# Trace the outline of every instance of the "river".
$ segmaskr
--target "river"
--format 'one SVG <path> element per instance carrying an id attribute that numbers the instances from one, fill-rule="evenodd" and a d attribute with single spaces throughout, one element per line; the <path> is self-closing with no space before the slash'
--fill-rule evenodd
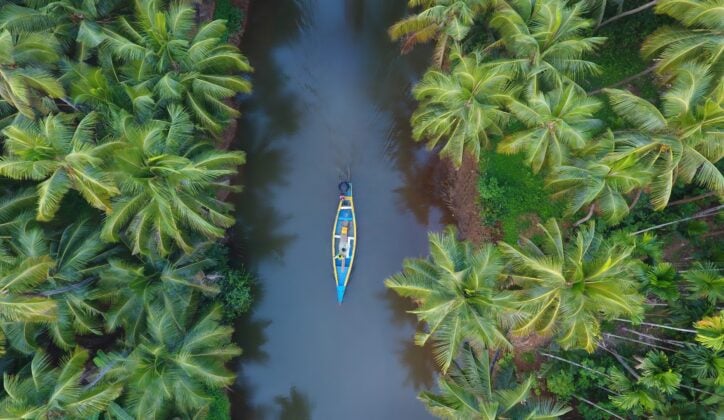
<path id="1" fill-rule="evenodd" d="M 400 270 L 403 259 L 427 254 L 427 231 L 440 229 L 444 215 L 433 199 L 430 170 L 435 158 L 410 138 L 409 116 L 415 106 L 408 93 L 429 62 L 430 51 L 422 48 L 404 57 L 386 35 L 386 28 L 405 14 L 406 0 L 254 0 L 242 49 L 256 69 L 252 77 L 255 90 L 241 105 L 242 116 L 236 145 L 247 152 L 248 163 L 239 178 L 245 189 L 236 199 L 238 221 L 233 240 L 233 253 L 258 274 L 260 291 L 252 314 L 237 323 L 237 343 L 245 350 L 237 365 L 238 379 L 231 396 L 234 419 L 422 419 L 430 417 L 415 396 L 422 389 L 435 386 L 435 370 L 429 349 L 416 347 L 412 342 L 416 324 L 408 303 L 385 289 L 383 279 Z M 353 273 L 342 307 L 337 305 L 332 273 L 330 236 L 337 200 L 337 183 L 348 171 L 353 179 L 358 222 L 359 247 Z"/>

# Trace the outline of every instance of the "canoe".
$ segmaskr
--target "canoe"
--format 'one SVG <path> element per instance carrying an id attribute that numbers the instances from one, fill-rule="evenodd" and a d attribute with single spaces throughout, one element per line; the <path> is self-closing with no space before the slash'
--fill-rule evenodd
<path id="1" fill-rule="evenodd" d="M 338 303 L 341 304 L 343 300 L 346 288 L 350 278 L 355 255 L 357 241 L 356 230 L 356 219 L 353 200 L 351 183 L 343 181 L 340 185 L 340 192 L 338 205 L 332 233 L 332 255 L 333 269 L 336 286 Z"/>

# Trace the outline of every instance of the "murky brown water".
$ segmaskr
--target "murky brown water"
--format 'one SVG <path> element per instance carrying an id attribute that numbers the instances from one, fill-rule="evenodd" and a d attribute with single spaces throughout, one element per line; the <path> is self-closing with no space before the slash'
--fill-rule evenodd
<path id="1" fill-rule="evenodd" d="M 404 0 L 254 0 L 243 49 L 255 67 L 253 95 L 242 104 L 243 118 L 238 143 L 249 155 L 241 180 L 246 189 L 237 199 L 239 222 L 235 234 L 235 252 L 259 274 L 262 292 L 251 317 L 238 321 L 238 342 L 245 349 L 238 366 L 239 378 L 232 397 L 234 418 L 271 419 L 417 419 L 430 417 L 415 397 L 420 389 L 434 385 L 434 366 L 428 350 L 413 346 L 414 317 L 405 313 L 410 305 L 384 289 L 383 280 L 400 269 L 403 258 L 426 254 L 426 231 L 440 228 L 442 213 L 432 200 L 429 170 L 431 156 L 410 140 L 408 122 L 413 105 L 408 92 L 428 64 L 429 50 L 402 57 L 387 37 L 385 28 L 405 14 Z M 358 220 L 359 250 L 343 306 L 337 306 L 331 263 L 330 238 L 337 197 L 336 183 L 347 170 L 352 172 Z"/>

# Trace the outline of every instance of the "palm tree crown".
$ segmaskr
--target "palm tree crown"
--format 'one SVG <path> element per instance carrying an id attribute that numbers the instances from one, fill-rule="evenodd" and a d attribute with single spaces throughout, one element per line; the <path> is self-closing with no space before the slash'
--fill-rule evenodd
<path id="1" fill-rule="evenodd" d="M 584 33 L 592 27 L 593 22 L 582 17 L 585 11 L 584 2 L 576 2 L 571 5 L 561 0 L 519 0 L 500 4 L 489 24 L 501 34 L 501 42 L 510 58 L 508 62 L 528 81 L 532 91 L 536 91 L 541 80 L 550 86 L 556 88 L 561 78 L 575 79 L 588 74 L 594 74 L 600 71 L 596 64 L 582 59 L 583 55 L 592 52 L 606 40 L 601 37 L 583 37 Z"/>
<path id="2" fill-rule="evenodd" d="M 216 20 L 197 27 L 194 23 L 195 11 L 188 2 L 173 3 L 165 12 L 160 7 L 160 2 L 155 0 L 138 0 L 136 4 L 135 23 L 123 17 L 119 18 L 116 30 L 105 29 L 105 40 L 101 47 L 102 53 L 110 53 L 124 82 L 133 92 L 134 107 L 143 109 L 157 107 L 164 110 L 169 104 L 183 104 L 192 114 L 195 122 L 214 133 L 221 131 L 231 117 L 239 116 L 237 111 L 223 101 L 241 92 L 250 92 L 250 83 L 239 74 L 251 70 L 247 60 L 236 48 L 221 41 L 221 37 L 226 30 L 224 21 Z"/>
<path id="3" fill-rule="evenodd" d="M 77 190 L 92 206 L 110 212 L 110 198 L 120 192 L 103 168 L 105 158 L 119 144 L 114 142 L 97 142 L 95 138 L 96 113 L 90 113 L 74 126 L 71 121 L 64 118 L 65 114 L 51 115 L 37 122 L 22 120 L 6 128 L 2 133 L 5 137 L 5 156 L 0 159 L 0 174 L 15 179 L 29 179 L 42 181 L 38 186 L 38 201 L 37 218 L 44 221 L 51 220 L 60 206 L 62 199 L 71 188 Z"/>
<path id="4" fill-rule="evenodd" d="M 426 326 L 427 331 L 417 335 L 416 344 L 422 345 L 432 338 L 436 358 L 444 371 L 448 370 L 464 340 L 469 338 L 487 347 L 510 347 L 509 342 L 498 326 L 504 319 L 511 306 L 509 294 L 497 290 L 502 264 L 494 247 L 489 245 L 475 250 L 470 243 L 456 241 L 454 230 L 449 229 L 443 234 L 429 234 L 430 259 L 411 259 L 405 261 L 403 272 L 388 279 L 384 284 L 402 296 L 410 297 L 418 302 L 418 309 L 413 311 Z"/>
<path id="5" fill-rule="evenodd" d="M 720 0 L 660 0 L 656 5 L 655 9 L 657 13 L 665 14 L 681 22 L 684 27 L 662 27 L 648 37 L 642 47 L 643 55 L 649 58 L 658 55 L 657 71 L 661 73 L 673 73 L 688 62 L 697 62 L 711 68 L 716 74 L 721 75 L 721 65 L 724 55 L 724 1 Z"/>
<path id="6" fill-rule="evenodd" d="M 590 352 L 594 350 L 599 339 L 600 318 L 611 318 L 624 315 L 636 317 L 642 313 L 642 297 L 638 294 L 635 279 L 635 274 L 629 257 L 634 247 L 604 243 L 596 233 L 593 222 L 579 229 L 574 239 L 565 244 L 559 225 L 555 219 L 550 219 L 545 226 L 539 225 L 543 235 L 539 245 L 524 237 L 518 247 L 501 242 L 500 247 L 511 263 L 509 269 L 510 278 L 521 289 L 516 292 L 519 305 L 526 315 L 516 330 L 522 334 L 535 330 L 544 333 L 555 333 L 562 348 L 583 348 Z"/>
<path id="7" fill-rule="evenodd" d="M 84 382 L 89 373 L 86 367 L 89 357 L 87 350 L 76 349 L 70 356 L 62 360 L 59 367 L 53 367 L 50 358 L 43 351 L 37 350 L 30 365 L 23 370 L 22 375 L 12 375 L 4 374 L 4 385 L 6 396 L 0 403 L 0 415 L 4 418 L 34 418 L 38 419 L 61 418 L 93 418 L 104 412 L 111 402 L 119 396 L 122 390 L 122 385 L 100 381 L 90 384 Z"/>
<path id="8" fill-rule="evenodd" d="M 478 354 L 468 345 L 462 352 L 462 367 L 456 362 L 451 370 L 438 381 L 440 393 L 422 392 L 419 397 L 431 413 L 444 419 L 507 419 L 511 418 L 522 419 L 553 419 L 563 415 L 572 409 L 547 400 L 538 401 L 530 398 L 530 392 L 536 382 L 531 375 L 521 384 L 512 381 L 513 375 L 495 375 L 495 365 L 490 363 L 487 349 Z"/>
<path id="9" fill-rule="evenodd" d="M 0 28 L 0 98 L 11 105 L 27 118 L 34 118 L 39 114 L 46 114 L 55 108 L 51 101 L 43 100 L 47 98 L 58 98 L 64 96 L 64 90 L 61 84 L 48 70 L 54 68 L 60 57 L 59 53 L 60 47 L 56 39 L 49 33 L 31 33 L 13 34 L 8 30 Z"/>
<path id="10" fill-rule="evenodd" d="M 671 87 L 662 97 L 662 111 L 649 102 L 626 91 L 611 89 L 605 89 L 615 112 L 632 126 L 635 130 L 616 133 L 617 147 L 617 158 L 632 156 L 642 165 L 652 169 L 655 175 L 651 188 L 651 202 L 657 210 L 667 205 L 675 181 L 679 179 L 686 183 L 694 182 L 718 193 L 724 192 L 724 179 L 716 164 L 724 155 L 721 126 L 724 122 L 724 79 L 715 79 L 705 66 L 694 64 L 688 64 L 678 71 Z"/>
<path id="11" fill-rule="evenodd" d="M 442 64 L 451 39 L 457 42 L 462 41 L 470 31 L 476 17 L 487 9 L 495 4 L 496 0 L 409 0 L 408 7 L 420 7 L 424 9 L 418 13 L 403 19 L 390 27 L 389 34 L 393 40 L 403 39 L 402 51 L 407 52 L 416 44 L 426 42 L 433 39 L 437 39 L 434 57 L 439 68 Z"/>
<path id="12" fill-rule="evenodd" d="M 215 195 L 220 188 L 231 188 L 220 179 L 236 172 L 236 167 L 244 162 L 244 154 L 240 152 L 223 152 L 193 138 L 193 127 L 187 114 L 180 109 L 172 107 L 169 112 L 172 117 L 171 123 L 157 122 L 139 127 L 127 122 L 121 130 L 125 147 L 115 155 L 115 174 L 121 194 L 113 203 L 113 210 L 104 223 L 102 237 L 108 241 L 119 241 L 119 230 L 124 229 L 135 253 L 169 255 L 174 244 L 186 252 L 192 252 L 191 240 L 182 232 L 193 232 L 209 239 L 223 237 L 224 228 L 233 225 L 234 219 L 228 215 L 231 206 L 218 199 Z"/>
<path id="13" fill-rule="evenodd" d="M 413 89 L 413 94 L 420 103 L 411 120 L 415 140 L 428 139 L 428 147 L 434 147 L 445 138 L 446 142 L 440 151 L 440 155 L 451 159 L 456 166 L 460 167 L 464 152 L 471 153 L 477 160 L 482 147 L 489 145 L 489 134 L 502 135 L 502 130 L 507 120 L 507 114 L 501 107 L 509 99 L 510 93 L 506 90 L 511 77 L 503 68 L 492 63 L 483 63 L 480 56 L 461 57 L 458 53 L 453 53 L 452 58 L 454 65 L 450 73 L 434 70 L 429 70 L 418 85 Z"/>
<path id="14" fill-rule="evenodd" d="M 525 129 L 506 136 L 498 146 L 500 152 L 512 154 L 524 151 L 526 155 L 526 163 L 532 167 L 534 173 L 539 172 L 543 166 L 556 167 L 566 160 L 569 148 L 574 150 L 583 148 L 590 139 L 593 133 L 602 126 L 602 121 L 591 117 L 600 107 L 599 101 L 590 97 L 576 84 L 569 82 L 563 86 L 546 93 L 536 92 L 531 95 L 526 102 L 514 100 L 509 103 L 508 107 L 513 116 L 524 125 Z"/>

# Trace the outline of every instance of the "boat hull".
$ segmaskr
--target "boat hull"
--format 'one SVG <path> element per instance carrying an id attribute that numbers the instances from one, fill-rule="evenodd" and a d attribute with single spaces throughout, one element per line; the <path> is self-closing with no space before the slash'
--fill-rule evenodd
<path id="1" fill-rule="evenodd" d="M 349 190 L 340 196 L 333 228 L 332 237 L 332 255 L 333 269 L 337 293 L 337 301 L 341 304 L 344 298 L 346 288 L 350 278 L 353 265 L 357 245 L 356 216 L 354 206 L 354 202 L 350 186 Z"/>

